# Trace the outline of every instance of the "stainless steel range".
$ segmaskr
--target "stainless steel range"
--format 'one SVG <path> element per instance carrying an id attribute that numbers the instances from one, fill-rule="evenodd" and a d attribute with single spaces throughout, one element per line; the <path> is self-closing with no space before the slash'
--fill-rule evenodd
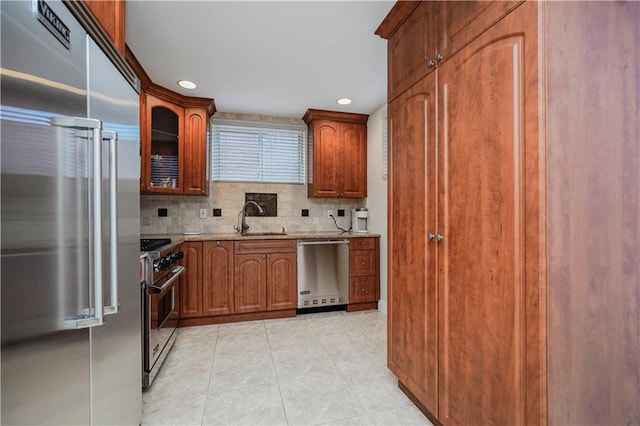
<path id="1" fill-rule="evenodd" d="M 142 320 L 143 342 L 143 370 L 142 378 L 143 388 L 149 387 L 153 381 L 170 350 L 177 336 L 178 318 L 177 306 L 179 294 L 178 277 L 184 273 L 185 268 L 177 263 L 183 258 L 183 253 L 178 250 L 176 244 L 171 244 L 171 239 L 143 239 L 141 243 L 141 284 L 143 316 Z"/>

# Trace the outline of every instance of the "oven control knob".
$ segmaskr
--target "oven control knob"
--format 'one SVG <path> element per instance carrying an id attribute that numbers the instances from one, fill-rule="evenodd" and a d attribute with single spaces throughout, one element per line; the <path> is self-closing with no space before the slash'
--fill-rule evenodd
<path id="1" fill-rule="evenodd" d="M 166 270 L 169 266 L 170 262 L 168 258 L 166 257 L 165 257 L 154 262 L 154 272 L 158 272 Z"/>

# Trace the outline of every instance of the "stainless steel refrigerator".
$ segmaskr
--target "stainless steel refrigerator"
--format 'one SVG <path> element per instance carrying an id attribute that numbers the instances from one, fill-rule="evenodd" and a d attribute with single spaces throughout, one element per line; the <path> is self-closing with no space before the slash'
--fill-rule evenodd
<path id="1" fill-rule="evenodd" d="M 124 76 L 82 26 L 66 4 L 56 1 L 0 1 L 1 19 L 1 229 L 1 424 L 139 424 L 141 419 L 141 340 L 139 250 L 139 97 L 130 80 Z"/>

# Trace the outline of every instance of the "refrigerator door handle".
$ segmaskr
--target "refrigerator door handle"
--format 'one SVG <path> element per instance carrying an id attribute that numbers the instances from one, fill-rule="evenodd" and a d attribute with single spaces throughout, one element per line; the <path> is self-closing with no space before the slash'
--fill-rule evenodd
<path id="1" fill-rule="evenodd" d="M 102 286 L 102 228 L 101 224 L 102 204 L 102 124 L 99 120 L 80 117 L 52 117 L 49 122 L 54 126 L 76 129 L 80 131 L 79 136 L 88 138 L 91 155 L 91 177 L 92 219 L 91 227 L 92 231 L 92 274 L 93 281 L 92 286 L 93 306 L 88 309 L 80 308 L 87 313 L 64 319 L 61 326 L 68 329 L 78 329 L 104 325 L 104 312 Z"/>
<path id="2" fill-rule="evenodd" d="M 104 130 L 102 133 L 103 140 L 108 140 L 109 144 L 109 214 L 110 254 L 110 305 L 104 306 L 104 316 L 118 313 L 119 309 L 118 294 L 118 231 L 117 208 L 117 182 L 118 178 L 117 165 L 117 148 L 118 136 L 116 132 Z"/>

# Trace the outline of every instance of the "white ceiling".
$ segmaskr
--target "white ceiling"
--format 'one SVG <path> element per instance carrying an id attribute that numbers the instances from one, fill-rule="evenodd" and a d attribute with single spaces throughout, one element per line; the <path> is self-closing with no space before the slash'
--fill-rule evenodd
<path id="1" fill-rule="evenodd" d="M 185 95 L 214 98 L 218 111 L 300 118 L 310 108 L 371 114 L 386 102 L 386 41 L 373 34 L 395 2 L 388 1 L 127 1 L 126 6 L 126 42 L 154 83 Z M 198 86 L 195 90 L 182 89 L 175 83 L 181 79 L 193 80 Z M 353 104 L 341 107 L 335 101 L 342 97 L 353 98 Z"/>

